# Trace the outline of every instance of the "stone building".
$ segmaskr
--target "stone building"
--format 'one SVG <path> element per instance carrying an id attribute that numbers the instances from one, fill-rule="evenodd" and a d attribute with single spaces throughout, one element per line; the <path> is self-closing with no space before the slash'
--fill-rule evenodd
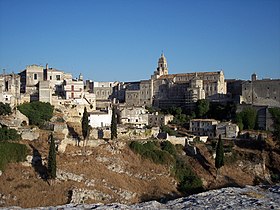
<path id="1" fill-rule="evenodd" d="M 10 104 L 11 107 L 13 107 L 17 106 L 20 102 L 21 99 L 20 94 L 20 76 L 14 73 L 8 74 L 3 73 L 3 74 L 0 75 L 0 102 L 6 103 Z"/>
<path id="2" fill-rule="evenodd" d="M 43 66 L 35 65 L 28 65 L 25 70 L 24 70 L 19 73 L 20 79 L 20 91 L 23 95 L 24 98 L 29 98 L 29 101 L 34 101 L 41 100 L 45 102 L 52 102 L 50 94 L 53 95 L 53 94 L 58 95 L 62 95 L 62 86 L 64 81 L 72 80 L 72 75 L 56 69 L 49 68 L 47 63 L 45 69 Z"/>
<path id="3" fill-rule="evenodd" d="M 42 66 L 34 65 L 30 65 L 24 70 L 19 73 L 20 78 L 20 82 L 21 102 L 39 101 L 52 103 L 50 104 L 57 106 L 64 104 L 71 104 L 73 101 L 73 104 L 90 105 L 91 109 L 96 108 L 95 95 L 89 88 L 84 91 L 84 84 L 83 77 L 80 73 L 79 78 L 73 79 L 71 74 L 53 68 L 49 68 L 48 63 L 45 68 Z"/>
<path id="4" fill-rule="evenodd" d="M 280 79 L 260 79 L 262 80 L 257 79 L 257 75 L 252 73 L 251 80 L 246 81 L 242 80 L 227 80 L 227 91 L 232 97 L 233 101 L 234 101 L 239 104 L 249 104 L 259 106 L 280 107 Z"/>
<path id="5" fill-rule="evenodd" d="M 84 84 L 82 79 L 80 77 L 79 79 L 65 80 L 63 86 L 63 88 L 64 96 L 66 100 L 71 99 L 83 98 L 84 96 Z"/>
<path id="6" fill-rule="evenodd" d="M 269 106 L 280 107 L 280 79 L 266 79 L 258 80 L 256 74 L 252 74 L 251 81 L 244 81 L 242 84 L 241 104 L 242 103 L 265 106 L 267 105 Z"/>
<path id="7" fill-rule="evenodd" d="M 168 115 L 160 114 L 156 112 L 157 113 L 149 114 L 148 119 L 148 123 L 149 121 L 148 125 L 152 127 L 160 127 L 164 125 L 166 125 L 174 119 L 174 116 L 169 114 Z"/>
<path id="8" fill-rule="evenodd" d="M 109 127 L 111 124 L 112 115 L 112 111 L 113 110 L 109 109 L 105 111 L 99 111 L 89 112 L 89 124 L 92 128 L 96 128 Z"/>
<path id="9" fill-rule="evenodd" d="M 142 128 L 148 125 L 148 113 L 147 113 L 145 108 L 143 107 L 139 107 L 123 106 L 119 106 L 118 109 L 118 114 L 120 123 L 126 125 L 130 125 L 135 128 Z"/>
<path id="10" fill-rule="evenodd" d="M 93 82 L 92 85 L 92 90 L 96 97 L 96 105 L 97 109 L 104 109 L 108 107 L 110 107 L 112 97 L 113 89 L 116 84 L 117 83 L 111 82 Z M 90 82 L 88 85 L 90 89 Z"/>
<path id="11" fill-rule="evenodd" d="M 216 125 L 220 122 L 214 119 L 193 119 L 191 120 L 190 121 L 190 131 L 195 135 L 202 136 L 215 137 L 216 135 L 215 133 L 216 129 Z"/>
<path id="12" fill-rule="evenodd" d="M 175 106 L 186 106 L 197 101 L 197 100 L 206 98 L 216 94 L 226 94 L 226 84 L 223 71 L 213 72 L 184 73 L 182 74 L 168 74 L 168 68 L 167 61 L 163 53 L 158 61 L 158 65 L 156 70 L 149 80 L 143 80 L 138 82 L 124 83 L 116 88 L 113 95 L 120 101 L 124 101 L 127 105 L 134 106 L 156 106 L 161 108 Z M 120 98 L 119 96 L 124 96 L 124 98 Z"/>
<path id="13" fill-rule="evenodd" d="M 216 137 L 219 137 L 220 134 L 222 138 L 235 138 L 237 137 L 239 132 L 239 128 L 238 125 L 228 122 L 221 122 L 216 125 Z"/>

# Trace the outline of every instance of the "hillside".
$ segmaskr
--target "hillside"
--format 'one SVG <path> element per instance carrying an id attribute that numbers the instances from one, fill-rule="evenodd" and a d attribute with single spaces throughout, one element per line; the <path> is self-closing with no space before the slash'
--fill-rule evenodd
<path id="1" fill-rule="evenodd" d="M 243 188 L 229 187 L 216 190 L 212 190 L 205 192 L 185 197 L 180 198 L 163 203 L 155 201 L 144 202 L 139 204 L 127 205 L 118 203 L 108 204 L 109 205 L 103 204 L 71 204 L 53 207 L 42 207 L 36 209 L 41 209 L 52 208 L 69 210 L 74 209 L 97 209 L 101 210 L 106 209 L 106 210 L 121 209 L 206 209 L 240 209 L 244 210 L 259 209 L 280 209 L 280 186 L 247 186 Z"/>
<path id="2" fill-rule="evenodd" d="M 131 204 L 151 200 L 164 200 L 183 196 L 176 188 L 177 182 L 170 174 L 169 169 L 165 166 L 156 164 L 133 153 L 129 148 L 126 142 L 119 141 L 110 143 L 103 141 L 98 147 L 81 147 L 68 145 L 64 153 L 58 153 L 57 157 L 58 171 L 56 181 L 45 181 L 44 178 L 46 159 L 49 147 L 47 142 L 46 135 L 40 135 L 41 140 L 29 141 L 23 141 L 22 143 L 27 144 L 30 150 L 27 162 L 21 163 L 10 163 L 0 177 L 0 207 L 11 206 L 20 206 L 24 208 L 30 207 L 62 205 L 68 203 L 102 203 L 107 204 L 116 202 L 124 204 Z M 183 154 L 190 166 L 194 171 L 202 180 L 206 190 L 218 188 L 226 186 L 243 186 L 269 182 L 269 172 L 266 168 L 271 167 L 271 161 L 273 161 L 275 169 L 279 164 L 280 156 L 278 152 L 269 151 L 261 152 L 255 149 L 243 148 L 234 146 L 233 149 L 236 156 L 234 160 L 222 168 L 217 178 L 214 166 L 214 160 L 207 146 L 203 144 L 197 144 L 198 155 L 195 156 Z"/>

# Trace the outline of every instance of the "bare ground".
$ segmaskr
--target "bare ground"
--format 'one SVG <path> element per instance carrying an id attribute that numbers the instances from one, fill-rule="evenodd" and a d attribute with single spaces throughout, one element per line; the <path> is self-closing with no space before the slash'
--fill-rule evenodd
<path id="1" fill-rule="evenodd" d="M 34 154 L 34 151 L 38 151 L 43 160 L 43 164 L 38 166 L 25 166 L 21 163 L 12 163 L 8 165 L 6 169 L 0 177 L 0 207 L 15 206 L 27 207 L 50 206 L 65 204 L 70 202 L 73 191 L 81 189 L 93 190 L 98 196 L 85 198 L 84 203 L 104 203 L 106 204 L 116 202 L 128 204 L 154 199 L 171 198 L 182 196 L 176 189 L 177 183 L 175 179 L 170 175 L 169 170 L 166 166 L 155 164 L 133 153 L 124 142 L 118 142 L 110 144 L 106 143 L 95 148 L 86 148 L 68 145 L 66 151 L 57 155 L 57 167 L 61 173 L 71 173 L 83 178 L 81 181 L 65 180 L 58 179 L 51 181 L 46 181 L 42 175 L 46 169 L 46 158 L 48 154 L 47 134 L 42 134 L 39 140 L 31 142 L 24 142 L 30 149 L 30 155 Z M 254 184 L 255 177 L 250 170 L 244 170 L 244 167 L 240 167 L 240 161 L 223 167 L 217 176 L 214 164 L 214 159 L 204 145 L 200 143 L 198 150 L 200 155 L 195 157 L 185 155 L 190 166 L 203 181 L 205 189 L 212 189 L 227 186 L 241 186 Z M 260 156 L 260 152 L 248 149 L 236 148 L 241 154 L 253 153 L 250 156 Z M 277 156 L 275 163 L 279 165 L 280 155 L 274 152 L 274 156 Z M 267 162 L 270 157 L 267 155 Z"/>

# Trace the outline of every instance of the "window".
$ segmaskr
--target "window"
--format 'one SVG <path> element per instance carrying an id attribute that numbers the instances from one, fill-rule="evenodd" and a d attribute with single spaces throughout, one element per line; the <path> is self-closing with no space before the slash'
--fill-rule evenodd
<path id="1" fill-rule="evenodd" d="M 52 80 L 52 76 L 50 76 L 50 80 Z"/>
<path id="2" fill-rule="evenodd" d="M 34 76 L 34 80 L 37 80 L 37 74 L 35 72 Z"/>
<path id="3" fill-rule="evenodd" d="M 56 80 L 60 80 L 60 75 L 56 75 Z"/>
<path id="4" fill-rule="evenodd" d="M 5 91 L 8 91 L 8 81 L 6 81 L 5 84 Z"/>

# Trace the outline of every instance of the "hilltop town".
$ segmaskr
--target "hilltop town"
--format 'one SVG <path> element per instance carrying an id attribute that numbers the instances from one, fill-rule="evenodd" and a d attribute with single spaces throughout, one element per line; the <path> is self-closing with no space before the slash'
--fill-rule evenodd
<path id="1" fill-rule="evenodd" d="M 84 79 L 81 73 L 76 79 L 69 73 L 47 66 L 29 65 L 20 73 L 4 73 L 0 75 L 0 101 L 1 109 L 0 124 L 1 130 L 0 149 L 0 207 L 15 206 L 28 207 L 99 202 L 104 203 L 118 202 L 128 204 L 155 199 L 162 201 L 212 189 L 230 186 L 239 186 L 276 183 L 280 181 L 279 115 L 280 117 L 280 79 L 258 79 L 254 72 L 249 80 L 227 79 L 224 71 L 169 74 L 167 60 L 164 54 L 161 54 L 155 70 L 147 80 L 135 81 L 113 81 L 101 82 Z M 51 138 L 55 141 L 57 164 L 55 179 L 49 180 L 47 176 L 48 156 Z M 215 166 L 216 146 L 219 138 L 224 141 L 225 162 L 219 171 Z M 14 159 L 9 157 L 7 153 L 18 155 L 8 144 L 26 145 L 23 150 L 17 150 L 24 156 Z M 82 119 L 86 112 L 90 132 L 84 136 Z M 44 116 L 35 114 L 39 110 Z M 116 122 L 115 132 L 112 126 Z M 36 121 L 41 116 L 43 121 Z"/>

